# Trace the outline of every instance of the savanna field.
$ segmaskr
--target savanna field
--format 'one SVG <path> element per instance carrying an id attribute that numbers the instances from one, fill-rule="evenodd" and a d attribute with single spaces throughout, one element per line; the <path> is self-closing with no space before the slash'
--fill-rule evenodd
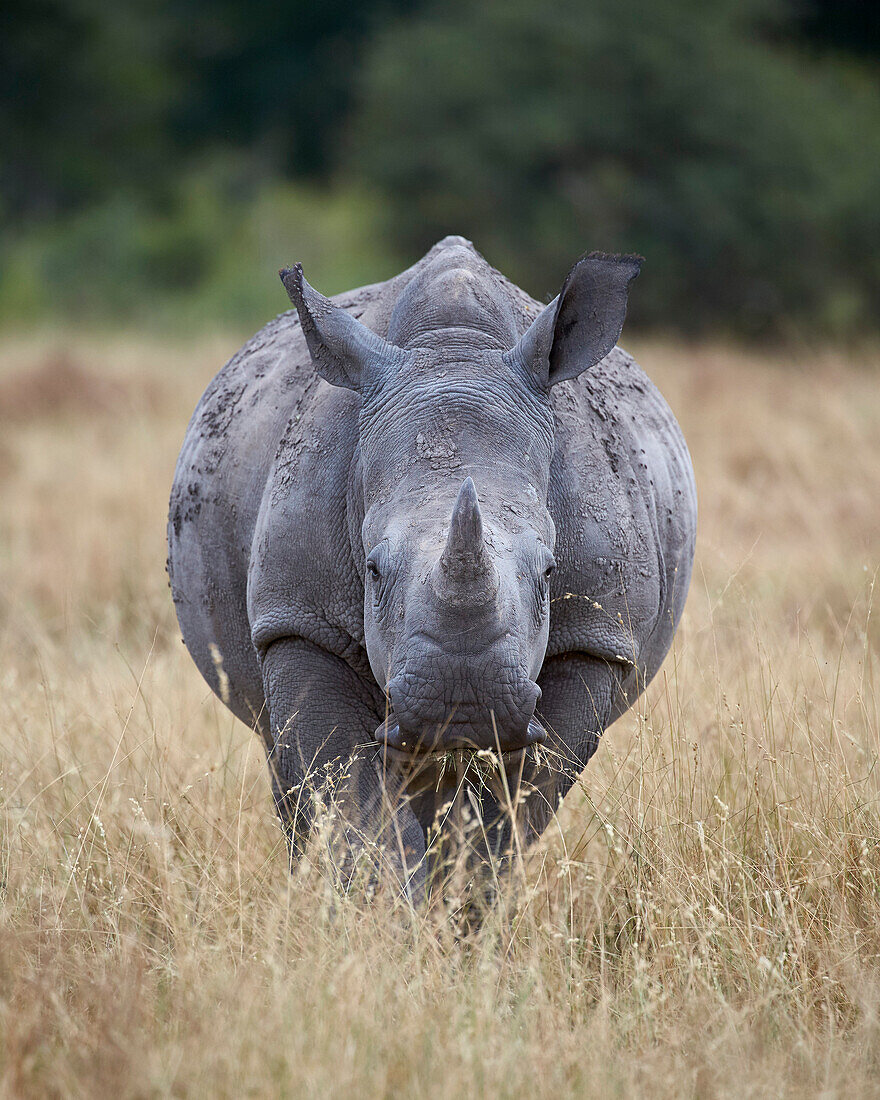
<path id="1" fill-rule="evenodd" d="M 695 460 L 701 511 L 697 561 L 687 610 L 672 653 L 637 708 L 610 729 L 584 778 L 478 931 L 457 935 L 450 899 L 420 914 L 387 897 L 334 896 L 317 851 L 290 876 L 259 741 L 212 697 L 180 642 L 164 569 L 166 504 L 177 450 L 199 393 L 241 341 L 236 336 L 190 343 L 58 334 L 0 341 L 0 1095 L 14 1097 L 291 1096 L 727 1097 L 880 1096 L 880 591 L 880 357 L 790 350 L 762 355 L 706 346 L 627 342 L 677 413 Z"/>

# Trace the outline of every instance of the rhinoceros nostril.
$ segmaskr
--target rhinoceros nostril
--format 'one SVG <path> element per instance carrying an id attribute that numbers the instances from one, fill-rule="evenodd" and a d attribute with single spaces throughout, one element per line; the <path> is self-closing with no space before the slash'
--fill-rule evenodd
<path id="1" fill-rule="evenodd" d="M 407 740 L 396 721 L 390 717 L 378 727 L 375 733 L 376 741 L 381 745 L 386 745 L 397 750 L 403 750 L 407 748 Z"/>
<path id="2" fill-rule="evenodd" d="M 539 686 L 533 681 L 528 681 L 523 693 L 523 712 L 529 715 L 533 714 L 536 707 L 542 696 L 542 692 Z"/>
<path id="3" fill-rule="evenodd" d="M 387 682 L 385 689 L 385 695 L 389 711 L 396 714 L 399 710 L 401 704 L 404 687 L 400 677 L 394 677 Z"/>

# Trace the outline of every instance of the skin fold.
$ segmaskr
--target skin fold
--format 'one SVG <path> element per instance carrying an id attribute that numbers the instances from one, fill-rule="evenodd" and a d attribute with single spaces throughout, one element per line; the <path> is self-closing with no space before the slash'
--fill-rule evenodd
<path id="1" fill-rule="evenodd" d="M 537 836 L 594 752 L 603 730 L 632 704 L 661 665 L 687 598 L 694 551 L 696 499 L 690 456 L 671 411 L 633 359 L 616 346 L 639 259 L 591 254 L 574 265 L 558 297 L 543 308 L 487 264 L 468 241 L 450 236 L 396 278 L 326 300 L 307 284 L 299 267 L 281 273 L 295 310 L 269 323 L 214 377 L 192 417 L 177 465 L 169 514 L 169 577 L 184 641 L 207 682 L 239 718 L 258 730 L 266 747 L 278 811 L 295 855 L 305 844 L 320 797 L 332 792 L 343 870 L 378 838 L 383 857 L 413 898 L 422 897 L 437 833 L 461 841 L 461 820 L 476 822 L 470 842 L 479 853 L 498 855 Z"/>

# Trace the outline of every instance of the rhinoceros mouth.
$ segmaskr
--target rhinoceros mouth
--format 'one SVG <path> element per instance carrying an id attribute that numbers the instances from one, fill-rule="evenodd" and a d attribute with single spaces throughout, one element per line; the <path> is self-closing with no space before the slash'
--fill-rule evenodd
<path id="1" fill-rule="evenodd" d="M 532 750 L 526 748 L 499 753 L 488 750 L 473 750 L 461 749 L 423 753 L 416 756 L 382 745 L 379 762 L 386 776 L 403 796 L 411 798 L 429 796 L 446 801 L 455 797 L 456 793 L 468 789 L 476 791 L 490 790 L 502 805 L 529 783 L 535 771 L 536 762 L 531 759 Z"/>
<path id="2" fill-rule="evenodd" d="M 375 736 L 380 749 L 410 759 L 454 753 L 487 758 L 491 756 L 503 758 L 513 757 L 537 745 L 543 744 L 547 738 L 546 731 L 536 719 L 531 719 L 525 732 L 515 738 L 500 739 L 497 734 L 490 732 L 486 738 L 475 739 L 467 735 L 456 735 L 451 726 L 444 726 L 431 733 L 413 734 L 402 730 L 394 718 L 390 716 L 377 730 Z"/>
<path id="3" fill-rule="evenodd" d="M 468 743 L 442 744 L 440 738 L 417 739 L 401 734 L 398 726 L 390 722 L 384 723 L 376 732 L 378 762 L 386 769 L 404 778 L 409 786 L 443 788 L 459 785 L 463 782 L 479 783 L 505 773 L 510 789 L 519 784 L 526 774 L 542 764 L 541 747 L 546 739 L 546 732 L 534 718 L 520 745 L 506 749 L 479 747 Z"/>

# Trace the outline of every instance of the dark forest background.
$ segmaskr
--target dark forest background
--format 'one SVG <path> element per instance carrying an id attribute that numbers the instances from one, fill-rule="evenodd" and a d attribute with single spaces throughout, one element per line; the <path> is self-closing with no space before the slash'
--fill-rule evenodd
<path id="1" fill-rule="evenodd" d="M 874 0 L 497 0 L 382 0 L 248 3 L 227 0 L 3 0 L 0 17 L 0 322 L 18 326 L 56 318 L 92 323 L 254 327 L 286 305 L 275 271 L 301 259 L 311 280 L 326 293 L 389 276 L 450 231 L 470 236 L 491 261 L 541 299 L 555 292 L 571 263 L 586 249 L 637 251 L 647 258 L 631 317 L 636 324 L 678 332 L 849 339 L 877 333 L 880 322 L 880 33 Z"/>

